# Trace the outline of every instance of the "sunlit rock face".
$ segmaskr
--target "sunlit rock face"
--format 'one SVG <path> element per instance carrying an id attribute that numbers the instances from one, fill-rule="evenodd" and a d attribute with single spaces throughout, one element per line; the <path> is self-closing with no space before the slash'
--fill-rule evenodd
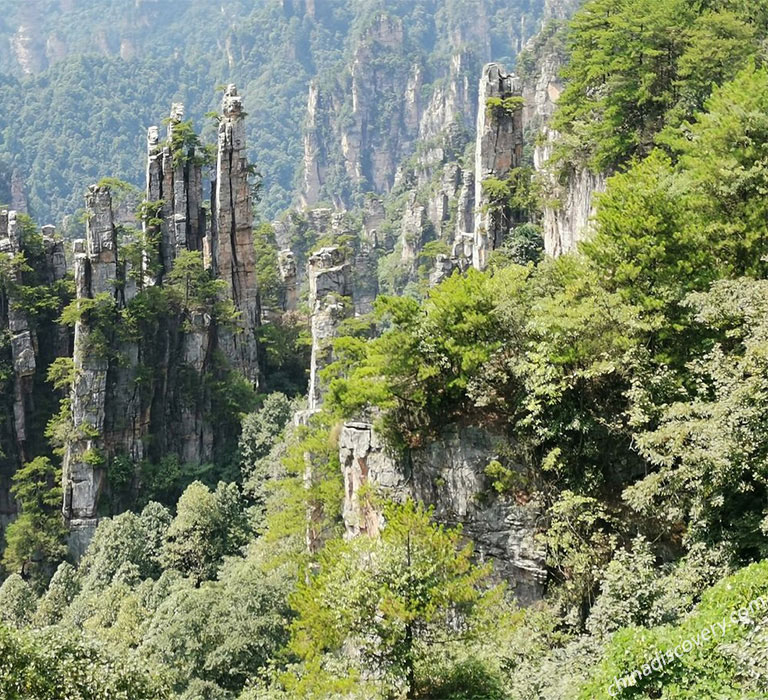
<path id="1" fill-rule="evenodd" d="M 488 100 L 505 100 L 522 97 L 522 83 L 514 74 L 507 74 L 499 64 L 491 63 L 484 67 L 479 87 L 475 157 L 475 213 L 473 256 L 473 266 L 482 270 L 487 266 L 489 254 L 500 245 L 503 236 L 509 229 L 511 223 L 504 211 L 495 208 L 484 186 L 487 179 L 505 180 L 513 169 L 521 166 L 523 153 L 523 109 L 490 108 Z"/>
<path id="2" fill-rule="evenodd" d="M 491 461 L 497 458 L 505 437 L 487 428 L 451 425 L 445 427 L 438 437 L 422 447 L 409 449 L 406 454 L 394 455 L 368 421 L 348 421 L 342 428 L 339 439 L 339 454 L 344 480 L 344 498 L 343 515 L 347 538 L 367 534 L 375 537 L 385 522 L 373 496 L 377 494 L 399 502 L 409 497 L 434 507 L 434 517 L 438 522 L 462 526 L 463 532 L 473 542 L 478 559 L 493 562 L 496 576 L 507 581 L 521 604 L 527 605 L 543 597 L 546 574 L 543 552 L 535 540 L 541 511 L 538 504 L 521 493 L 499 494 L 484 471 Z"/>

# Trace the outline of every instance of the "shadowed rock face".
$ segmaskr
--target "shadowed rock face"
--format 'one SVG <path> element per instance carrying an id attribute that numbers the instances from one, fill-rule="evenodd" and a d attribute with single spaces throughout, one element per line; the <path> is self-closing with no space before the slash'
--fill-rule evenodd
<path id="1" fill-rule="evenodd" d="M 411 497 L 434 507 L 434 516 L 437 521 L 451 525 L 461 524 L 465 535 L 473 542 L 479 559 L 492 561 L 496 575 L 507 581 L 521 604 L 526 605 L 542 598 L 546 576 L 543 553 L 535 541 L 540 513 L 537 505 L 515 495 L 503 495 L 496 492 L 484 471 L 490 461 L 497 458 L 499 448 L 506 438 L 487 429 L 471 426 L 447 425 L 438 438 L 423 447 L 411 449 L 402 457 L 390 453 L 370 423 L 351 420 L 343 426 L 339 439 L 340 460 L 344 479 L 344 498 L 343 515 L 347 538 L 365 534 L 375 536 L 384 524 L 381 514 L 365 495 L 365 485 L 388 498 L 398 501 Z"/>
<path id="2" fill-rule="evenodd" d="M 16 297 L 16 286 L 27 283 L 22 267 L 14 263 L 23 256 L 27 263 L 33 265 L 39 282 L 52 284 L 64 278 L 67 272 L 62 240 L 55 239 L 55 227 L 46 225 L 41 229 L 43 247 L 31 262 L 22 231 L 22 223 L 14 210 L 0 210 L 0 260 L 10 263 L 8 284 L 0 287 L 0 330 L 7 330 L 9 341 L 1 359 L 8 363 L 11 370 L 1 397 L 8 420 L 0 422 L 0 528 L 4 527 L 16 516 L 17 506 L 10 493 L 11 478 L 17 469 L 34 454 L 33 442 L 41 439 L 39 422 L 33 415 L 37 406 L 36 386 L 46 371 L 47 364 L 54 358 L 68 354 L 70 337 L 68 329 L 49 322 L 31 321 L 25 308 Z"/>
<path id="3" fill-rule="evenodd" d="M 161 283 L 165 274 L 171 270 L 175 257 L 183 250 L 201 251 L 206 230 L 206 216 L 202 204 L 202 166 L 197 153 L 191 153 L 188 148 L 174 154 L 172 146 L 174 130 L 184 119 L 184 106 L 176 102 L 172 107 L 168 122 L 168 131 L 166 141 L 160 143 L 158 127 L 154 126 L 149 127 L 147 137 L 146 197 L 150 203 L 162 200 L 160 232 L 160 268 L 154 282 Z"/>

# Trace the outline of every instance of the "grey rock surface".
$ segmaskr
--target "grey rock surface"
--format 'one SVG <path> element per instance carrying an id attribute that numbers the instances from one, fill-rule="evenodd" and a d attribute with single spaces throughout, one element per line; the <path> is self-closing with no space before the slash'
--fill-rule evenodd
<path id="1" fill-rule="evenodd" d="M 546 580 L 544 553 L 534 538 L 541 526 L 541 511 L 535 500 L 527 501 L 514 495 L 497 494 L 484 470 L 492 460 L 498 458 L 499 449 L 506 438 L 484 427 L 447 425 L 438 437 L 423 447 L 410 449 L 405 455 L 395 455 L 389 451 L 369 422 L 349 421 L 342 428 L 339 438 L 339 454 L 344 482 L 343 516 L 347 538 L 363 534 L 376 535 L 384 523 L 382 515 L 370 497 L 372 492 L 397 502 L 410 497 L 434 507 L 434 516 L 437 521 L 453 526 L 461 524 L 464 534 L 473 542 L 477 557 L 483 561 L 492 561 L 497 578 L 506 579 L 521 605 L 529 605 L 542 597 Z"/>

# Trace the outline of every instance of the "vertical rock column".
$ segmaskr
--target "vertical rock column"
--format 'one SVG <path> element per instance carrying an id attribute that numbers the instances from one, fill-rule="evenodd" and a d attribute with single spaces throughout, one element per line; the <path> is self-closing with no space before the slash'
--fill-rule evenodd
<path id="1" fill-rule="evenodd" d="M 475 160 L 475 203 L 476 209 L 474 231 L 473 264 L 478 270 L 487 267 L 489 253 L 498 246 L 509 225 L 502 211 L 492 203 L 484 192 L 483 181 L 489 178 L 505 180 L 512 170 L 521 165 L 523 145 L 523 110 L 490 109 L 488 105 L 488 99 L 504 99 L 522 96 L 522 85 L 514 75 L 504 73 L 503 67 L 492 62 L 484 67 L 479 87 Z"/>
<path id="2" fill-rule="evenodd" d="M 332 344 L 340 322 L 353 314 L 354 308 L 351 302 L 352 290 L 352 270 L 342 250 L 335 246 L 322 248 L 310 257 L 308 268 L 309 280 L 309 300 L 312 311 L 311 322 L 312 341 L 308 406 L 310 411 L 318 410 L 322 401 L 323 391 L 318 375 L 333 359 Z"/>
<path id="3" fill-rule="evenodd" d="M 162 200 L 160 231 L 152 231 L 159 239 L 161 270 L 154 282 L 162 282 L 162 277 L 170 272 L 178 255 L 185 250 L 202 251 L 207 244 L 205 211 L 202 206 L 202 156 L 193 144 L 184 144 L 179 136 L 184 114 L 183 104 L 175 103 L 171 109 L 166 141 L 161 145 L 157 126 L 149 127 L 147 138 L 147 200 L 152 201 Z M 177 452 L 184 463 L 200 463 L 213 459 L 213 436 L 211 427 L 203 415 L 209 407 L 206 395 L 202 392 L 194 401 L 177 386 L 179 359 L 202 380 L 209 361 L 212 333 L 210 317 L 197 311 L 185 319 L 184 333 L 177 332 L 179 323 L 164 324 L 161 332 L 164 337 L 155 344 L 164 351 L 156 360 L 161 371 L 160 389 L 153 398 L 153 428 L 157 449 L 163 453 Z M 153 254 L 147 251 L 147 259 Z"/>
<path id="4" fill-rule="evenodd" d="M 223 99 L 221 122 L 219 127 L 216 178 L 213 188 L 214 212 L 211 232 L 210 263 L 215 275 L 226 282 L 229 294 L 239 315 L 237 332 L 223 330 L 219 337 L 220 346 L 236 368 L 252 383 L 258 384 L 258 349 L 256 331 L 260 321 L 260 308 L 255 267 L 251 194 L 248 180 L 249 170 L 247 159 L 242 99 L 234 85 L 228 85 Z"/>
<path id="5" fill-rule="evenodd" d="M 462 180 L 457 203 L 456 229 L 454 235 L 454 240 L 451 251 L 451 259 L 455 266 L 464 271 L 471 265 L 474 236 L 475 184 L 474 171 L 465 169 L 462 173 Z"/>
<path id="6" fill-rule="evenodd" d="M 278 267 L 281 280 L 284 286 L 285 294 L 283 302 L 283 311 L 294 312 L 297 306 L 298 293 L 297 268 L 294 254 L 289 248 L 280 250 L 278 254 Z"/>
<path id="7" fill-rule="evenodd" d="M 351 296 L 353 291 L 352 278 L 352 267 L 346 260 L 342 250 L 334 245 L 319 250 L 311 256 L 308 265 L 309 289 L 309 300 L 312 311 L 311 320 L 312 345 L 311 352 L 308 409 L 297 414 L 294 421 L 298 424 L 307 424 L 312 415 L 319 411 L 324 393 L 318 374 L 333 360 L 332 343 L 340 323 L 354 312 Z M 306 547 L 310 553 L 317 551 L 323 540 L 322 524 L 324 519 L 322 505 L 312 502 L 307 509 Z M 315 484 L 313 454 L 305 453 L 304 486 L 308 489 Z"/>
<path id="8" fill-rule="evenodd" d="M 18 452 L 22 463 L 26 458 L 24 444 L 27 439 L 27 415 L 32 399 L 32 384 L 36 368 L 35 349 L 35 340 L 25 313 L 11 297 L 8 308 L 8 325 L 10 337 L 14 377 L 14 428 Z M 0 216 L 0 238 L 5 239 L 2 246 L 10 256 L 16 256 L 22 253 L 21 231 L 14 211 L 1 211 Z M 21 284 L 23 280 L 20 272 L 17 268 L 14 273 L 16 283 Z"/>
<path id="9" fill-rule="evenodd" d="M 61 280 L 66 276 L 67 270 L 66 258 L 64 250 L 64 241 L 56 238 L 54 225 L 41 226 L 46 258 L 46 280 L 51 284 Z M 54 355 L 57 357 L 70 356 L 70 330 L 62 324 L 56 324 Z"/>
<path id="10" fill-rule="evenodd" d="M 63 514 L 70 524 L 73 534 L 72 549 L 81 552 L 89 540 L 97 524 L 97 510 L 99 497 L 104 485 L 105 469 L 99 459 L 103 454 L 107 389 L 108 359 L 104 353 L 95 352 L 90 343 L 92 331 L 90 320 L 86 313 L 75 323 L 74 378 L 71 393 L 71 408 L 75 436 L 67 447 L 63 465 L 63 485 L 64 489 Z M 111 195 L 108 188 L 92 186 L 86 194 L 86 239 L 74 242 L 74 271 L 77 299 L 91 299 L 102 293 L 115 294 L 117 278 L 117 244 L 111 205 Z"/>
<path id="11" fill-rule="evenodd" d="M 147 200 L 151 202 L 162 200 L 159 250 L 161 269 L 157 282 L 172 269 L 174 260 L 181 250 L 193 250 L 202 251 L 205 232 L 205 212 L 202 206 L 202 172 L 201 155 L 193 146 L 180 141 L 174 142 L 174 134 L 180 129 L 184 116 L 184 106 L 179 103 L 173 103 L 169 117 L 166 141 L 161 145 L 157 126 L 149 127 L 147 135 Z"/>

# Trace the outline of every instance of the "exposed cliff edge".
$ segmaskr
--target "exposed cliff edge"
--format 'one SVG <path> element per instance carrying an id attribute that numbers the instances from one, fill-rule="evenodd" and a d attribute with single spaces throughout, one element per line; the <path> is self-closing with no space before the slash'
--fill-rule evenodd
<path id="1" fill-rule="evenodd" d="M 523 81 L 523 96 L 525 100 L 525 125 L 527 138 L 533 141 L 533 166 L 537 173 L 544 201 L 541 224 L 545 253 L 554 257 L 576 249 L 577 243 L 589 236 L 591 220 L 595 212 L 594 194 L 605 190 L 606 174 L 593 172 L 585 165 L 564 165 L 552 161 L 559 134 L 548 126 L 563 88 L 560 72 L 565 64 L 566 57 L 558 30 L 554 29 L 537 38 L 529 47 L 533 68 Z"/>
<path id="2" fill-rule="evenodd" d="M 488 191 L 488 180 L 503 181 L 522 163 L 523 149 L 522 84 L 514 74 L 506 74 L 501 66 L 492 62 L 484 67 L 479 87 L 475 161 L 475 216 L 473 250 L 473 264 L 478 270 L 487 267 L 489 253 L 500 246 L 503 237 L 515 223 L 513 215 L 504 205 L 498 205 Z"/>
<path id="3" fill-rule="evenodd" d="M 505 438 L 486 428 L 450 425 L 445 427 L 440 437 L 423 447 L 412 449 L 398 458 L 391 454 L 369 422 L 346 422 L 339 436 L 340 461 L 344 478 L 344 521 L 347 536 L 376 535 L 383 524 L 382 517 L 375 504 L 376 495 L 400 501 L 410 497 L 434 507 L 434 516 L 440 522 L 452 525 L 461 525 L 465 534 L 473 542 L 479 559 L 493 561 L 495 574 L 508 581 L 520 605 L 528 605 L 542 597 L 547 576 L 543 552 L 535 539 L 540 523 L 540 507 L 536 503 L 495 492 L 485 471 L 489 463 L 498 457 L 499 447 Z"/>

